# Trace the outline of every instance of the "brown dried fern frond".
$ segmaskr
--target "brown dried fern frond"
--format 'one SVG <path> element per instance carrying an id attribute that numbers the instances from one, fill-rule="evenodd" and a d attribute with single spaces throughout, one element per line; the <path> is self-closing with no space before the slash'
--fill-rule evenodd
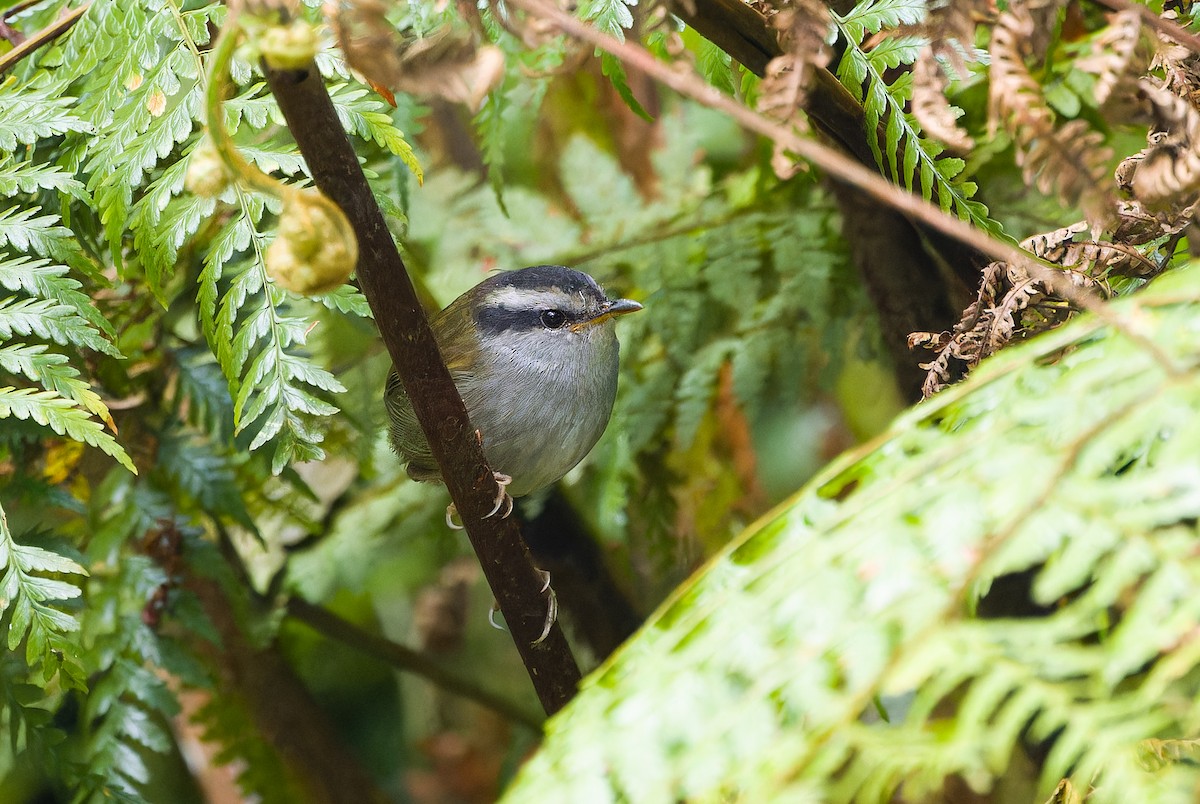
<path id="1" fill-rule="evenodd" d="M 1137 106 L 1138 82 L 1146 73 L 1155 54 L 1155 48 L 1149 37 L 1145 35 L 1140 12 L 1131 9 L 1108 15 L 1109 25 L 1093 40 L 1091 53 L 1075 62 L 1077 69 L 1097 75 L 1093 93 L 1098 105 L 1112 117 L 1119 117 L 1125 111 Z"/>
<path id="2" fill-rule="evenodd" d="M 1118 176 L 1135 200 L 1151 210 L 1166 210 L 1193 205 L 1200 190 L 1200 113 L 1192 103 L 1160 86 L 1150 78 L 1139 81 L 1140 96 L 1147 102 L 1154 121 L 1146 149 L 1122 163 Z"/>
<path id="3" fill-rule="evenodd" d="M 961 379 L 983 359 L 1007 345 L 1061 325 L 1076 309 L 1023 267 L 1003 262 L 994 262 L 985 267 L 977 297 L 968 307 L 952 331 L 937 333 L 920 332 L 909 335 L 910 348 L 920 347 L 937 353 L 932 361 L 920 364 L 927 372 L 922 391 L 926 398 Z M 1020 245 L 1040 259 L 1059 265 L 1072 284 L 1106 297 L 1112 294 L 1107 281 L 1114 276 L 1149 277 L 1161 267 L 1134 247 L 1179 231 L 1191 221 L 1190 211 L 1169 225 L 1160 219 L 1155 226 L 1146 225 L 1145 216 L 1123 230 L 1127 234 L 1140 236 L 1121 242 L 1078 240 L 1090 230 L 1086 221 L 1025 239 Z"/>
<path id="4" fill-rule="evenodd" d="M 1163 70 L 1167 90 L 1187 100 L 1194 106 L 1200 107 L 1200 55 L 1160 33 L 1157 35 L 1159 46 L 1151 68 Z M 1173 11 L 1166 11 L 1161 15 L 1165 19 L 1176 21 L 1179 15 Z"/>
<path id="5" fill-rule="evenodd" d="M 988 20 L 994 15 L 995 8 L 993 0 L 946 0 L 930 4 L 925 21 L 920 27 L 920 34 L 929 40 L 936 56 L 946 61 L 960 77 L 967 73 L 966 59 L 971 55 L 975 40 L 976 28 L 980 22 Z"/>
<path id="6" fill-rule="evenodd" d="M 332 7 L 329 20 L 348 63 L 378 89 L 397 90 L 423 97 L 441 97 L 477 111 L 485 96 L 503 78 L 504 56 L 497 46 L 482 44 L 478 32 L 445 26 L 421 38 L 406 37 L 397 32 L 386 16 L 388 4 L 382 0 L 358 0 L 353 3 Z"/>
<path id="7" fill-rule="evenodd" d="M 925 133 L 941 142 L 954 152 L 964 153 L 973 148 L 975 143 L 966 130 L 959 126 L 957 120 L 961 112 L 951 105 L 945 95 L 949 82 L 939 63 L 937 52 L 933 46 L 925 46 L 918 56 L 912 70 L 913 76 L 911 110 Z"/>
<path id="8" fill-rule="evenodd" d="M 813 67 L 825 67 L 831 56 L 826 41 L 831 19 L 828 7 L 817 0 L 796 0 L 770 17 L 771 24 L 779 33 L 780 46 L 785 50 L 784 54 L 771 60 L 759 88 L 758 111 L 770 119 L 805 130 L 808 125 L 801 113 L 807 102 L 807 84 Z M 803 165 L 789 155 L 776 143 L 771 162 L 774 172 L 782 179 L 790 178 L 803 169 Z"/>
<path id="9" fill-rule="evenodd" d="M 1118 215 L 1117 223 L 1112 232 L 1111 239 L 1114 243 L 1121 243 L 1131 246 L 1142 245 L 1163 237 L 1174 237 L 1194 222 L 1197 202 L 1182 206 L 1166 211 L 1152 212 L 1138 202 L 1130 200 L 1118 201 L 1117 211 Z"/>
<path id="10" fill-rule="evenodd" d="M 1048 106 L 1037 80 L 1030 73 L 1025 61 L 1042 48 L 1057 6 L 1053 3 L 1021 3 L 1012 5 L 999 18 L 993 30 L 989 49 L 992 61 L 990 70 L 989 107 L 991 124 L 1003 126 L 1012 136 L 1025 182 L 1048 194 L 1054 192 L 1067 203 L 1081 205 L 1087 218 L 1098 228 L 1110 217 L 1113 201 L 1106 179 L 1107 165 L 1111 152 L 1102 145 L 1103 136 L 1090 130 L 1086 122 L 1078 119 L 1056 128 L 1054 114 Z"/>
<path id="11" fill-rule="evenodd" d="M 925 21 L 904 32 L 916 34 L 927 40 L 928 44 L 920 52 L 912 68 L 913 81 L 911 111 L 926 133 L 956 153 L 965 153 L 974 147 L 974 139 L 956 122 L 961 113 L 946 100 L 946 92 L 949 82 L 946 69 L 961 79 L 969 74 L 968 61 L 976 61 L 974 45 L 977 25 L 992 14 L 994 6 L 991 0 L 946 1 L 930 3 Z"/>

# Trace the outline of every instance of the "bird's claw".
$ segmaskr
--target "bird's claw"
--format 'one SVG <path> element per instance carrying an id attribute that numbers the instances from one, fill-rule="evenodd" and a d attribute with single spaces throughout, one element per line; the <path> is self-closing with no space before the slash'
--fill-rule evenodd
<path id="1" fill-rule="evenodd" d="M 546 639 L 557 619 L 558 609 L 557 596 L 550 584 L 550 572 L 536 568 L 536 572 L 543 578 L 543 585 L 540 592 L 548 594 L 547 612 L 541 635 L 531 644 L 536 646 Z"/>
<path id="2" fill-rule="evenodd" d="M 531 645 L 537 645 L 544 641 L 548 636 L 553 626 L 557 620 L 558 610 L 557 596 L 550 584 L 551 577 L 549 572 L 535 567 L 535 571 L 544 581 L 539 593 L 548 593 L 547 611 L 541 634 Z M 507 630 L 496 621 L 496 614 L 501 611 L 498 603 L 494 600 L 488 616 L 489 625 L 498 630 Z"/>
<path id="3" fill-rule="evenodd" d="M 506 488 L 512 481 L 512 477 L 498 472 L 494 472 L 494 477 L 498 487 L 498 491 L 494 501 L 494 505 L 490 512 L 484 516 L 485 519 L 494 516 L 503 509 L 500 518 L 505 519 L 512 513 L 514 506 L 513 498 L 507 492 Z M 445 519 L 447 526 L 452 530 L 463 530 L 464 526 L 454 503 L 450 503 L 447 507 Z"/>
<path id="4" fill-rule="evenodd" d="M 494 507 L 484 518 L 490 518 L 495 515 L 504 507 L 504 512 L 500 516 L 501 519 L 506 519 L 512 512 L 514 504 L 513 498 L 509 495 L 506 488 L 512 481 L 512 477 L 498 472 L 494 472 L 494 477 L 498 487 L 498 492 L 494 500 Z"/>
<path id="5" fill-rule="evenodd" d="M 494 600 L 489 612 L 488 617 L 489 624 L 494 628 L 498 630 L 506 630 L 504 626 L 496 622 L 495 615 L 500 611 L 499 602 Z"/>

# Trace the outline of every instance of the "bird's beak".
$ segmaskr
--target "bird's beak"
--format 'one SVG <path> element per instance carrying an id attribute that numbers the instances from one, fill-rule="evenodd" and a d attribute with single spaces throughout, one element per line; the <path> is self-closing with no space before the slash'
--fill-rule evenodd
<path id="1" fill-rule="evenodd" d="M 572 330 L 579 331 L 601 324 L 613 318 L 641 310 L 643 306 L 638 302 L 627 299 L 618 299 L 607 302 L 596 316 L 586 321 L 581 322 L 573 326 Z"/>

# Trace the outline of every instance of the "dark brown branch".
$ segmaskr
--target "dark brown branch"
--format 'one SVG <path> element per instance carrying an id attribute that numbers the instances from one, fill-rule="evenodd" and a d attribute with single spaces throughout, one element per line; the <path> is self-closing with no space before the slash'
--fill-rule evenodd
<path id="1" fill-rule="evenodd" d="M 80 19 L 90 6 L 89 3 L 70 10 L 65 13 L 53 24 L 26 39 L 11 50 L 0 57 L 0 75 L 10 69 L 35 50 L 50 42 L 67 31 Z"/>
<path id="2" fill-rule="evenodd" d="M 286 606 L 288 615 L 329 639 L 339 642 L 402 670 L 424 677 L 442 689 L 479 703 L 517 723 L 521 723 L 540 733 L 544 719 L 514 702 L 480 687 L 474 682 L 419 651 L 368 632 L 325 609 L 298 598 L 291 598 Z"/>
<path id="3" fill-rule="evenodd" d="M 596 659 L 603 661 L 640 627 L 644 619 L 636 610 L 608 567 L 601 549 L 586 523 L 559 489 L 555 488 L 547 497 L 536 516 L 523 520 L 522 527 L 526 540 L 539 566 L 551 572 L 559 595 L 560 610 L 572 628 L 572 634 L 587 644 Z"/>
<path id="4" fill-rule="evenodd" d="M 909 219 L 902 213 L 854 190 L 851 185 L 833 182 L 833 190 L 843 216 L 843 230 L 854 261 L 880 317 L 880 323 L 900 387 L 908 399 L 919 400 L 924 374 L 907 346 L 907 335 L 928 323 L 936 332 L 950 327 L 977 282 L 980 266 L 987 262 L 977 251 Z M 682 20 L 757 75 L 763 76 L 769 61 L 784 54 L 773 30 L 763 16 L 740 0 L 694 0 L 675 9 Z M 867 137 L 863 107 L 827 68 L 812 66 L 805 110 L 816 131 L 870 169 L 880 173 Z M 881 147 L 887 148 L 882 122 L 876 135 Z M 939 273 L 939 263 L 949 270 Z"/>
<path id="5" fill-rule="evenodd" d="M 182 585 L 194 594 L 220 636 L 219 646 L 200 637 L 192 640 L 193 649 L 213 666 L 221 695 L 234 695 L 245 707 L 262 738 L 275 750 L 291 779 L 303 789 L 306 801 L 315 804 L 384 804 L 387 798 L 359 762 L 336 738 L 336 730 L 275 646 L 257 647 L 240 626 L 229 596 L 218 582 L 189 571 Z"/>
<path id="6" fill-rule="evenodd" d="M 673 4 L 672 12 L 700 34 L 759 77 L 764 77 L 768 62 L 782 54 L 775 32 L 768 26 L 762 15 L 740 0 L 703 0 L 703 2 L 681 2 Z"/>
<path id="7" fill-rule="evenodd" d="M 359 243 L 358 279 L 392 359 L 398 371 L 476 553 L 546 713 L 557 712 L 573 695 L 581 675 L 578 666 L 557 623 L 539 644 L 547 610 L 547 597 L 539 591 L 543 583 L 530 561 L 515 518 L 484 518 L 493 508 L 497 487 L 462 401 L 443 362 L 412 283 L 315 66 L 305 70 L 283 71 L 266 69 L 268 82 L 319 188 L 337 204 L 348 217 Z"/>
<path id="8" fill-rule="evenodd" d="M 740 0 L 694 0 L 673 10 L 683 21 L 761 78 L 769 61 L 784 54 L 775 33 L 763 16 Z M 828 140 L 838 145 L 865 167 L 882 174 L 875 161 L 865 128 L 865 115 L 862 106 L 828 69 L 812 66 L 805 110 L 814 127 Z M 965 288 L 973 288 L 978 281 L 980 268 L 987 262 L 977 251 L 916 221 L 922 235 L 939 254 L 941 262 L 953 271 Z M 876 132 L 877 141 L 881 148 L 886 148 L 885 122 L 881 121 Z M 912 287 L 934 292 L 935 288 L 914 283 Z M 879 206 L 880 214 L 894 214 Z M 838 12 L 838 3 L 829 3 Z M 902 153 L 898 158 L 899 164 L 904 162 Z M 936 187 L 932 199 L 937 203 Z"/>

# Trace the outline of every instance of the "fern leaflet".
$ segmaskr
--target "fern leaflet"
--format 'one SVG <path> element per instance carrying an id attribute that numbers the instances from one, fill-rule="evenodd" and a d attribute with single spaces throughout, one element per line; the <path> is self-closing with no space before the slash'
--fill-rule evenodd
<path id="1" fill-rule="evenodd" d="M 42 666 L 43 681 L 48 681 L 60 667 L 64 669 L 64 683 L 82 688 L 82 675 L 76 657 L 77 649 L 65 635 L 79 630 L 79 623 L 73 616 L 55 608 L 53 604 L 79 597 L 82 591 L 76 584 L 46 576 L 40 573 L 87 576 L 87 571 L 75 561 L 57 553 L 38 547 L 18 543 L 11 533 L 4 510 L 0 507 L 0 568 L 5 572 L 0 579 L 0 612 L 10 612 L 6 645 L 9 651 L 14 651 L 24 639 L 26 661 L 30 667 Z"/>
<path id="2" fill-rule="evenodd" d="M 0 419 L 10 416 L 23 420 L 31 420 L 41 425 L 49 427 L 56 433 L 98 448 L 115 459 L 130 471 L 136 473 L 136 468 L 122 447 L 94 420 L 71 399 L 65 398 L 51 391 L 37 391 L 33 389 L 18 389 L 11 386 L 0 387 Z"/>
<path id="3" fill-rule="evenodd" d="M 863 48 L 863 36 L 879 33 L 884 28 L 916 24 L 924 16 L 925 4 L 914 0 L 864 0 L 844 17 L 834 14 L 835 25 L 847 47 L 837 67 L 837 78 L 863 104 L 868 141 L 877 163 L 897 183 L 929 200 L 935 200 L 943 210 L 994 234 L 1002 235 L 999 224 L 990 218 L 984 205 L 972 199 L 976 186 L 959 178 L 965 164 L 959 158 L 938 158 L 945 148 L 941 144 L 922 136 L 919 124 L 904 108 L 911 95 L 911 74 L 906 72 L 889 85 L 885 77 L 885 71 L 914 61 L 924 41 L 916 37 L 898 36 L 885 39 L 869 51 Z M 883 124 L 884 144 L 874 135 Z"/>

